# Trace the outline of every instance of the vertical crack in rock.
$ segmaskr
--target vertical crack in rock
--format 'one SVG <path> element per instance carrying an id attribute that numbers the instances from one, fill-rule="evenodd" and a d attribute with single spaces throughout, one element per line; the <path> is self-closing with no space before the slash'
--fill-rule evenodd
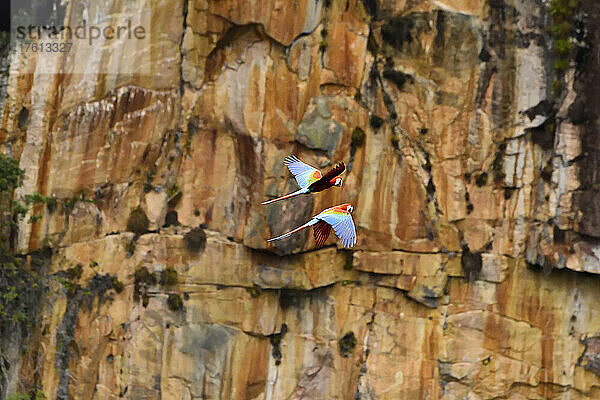
<path id="1" fill-rule="evenodd" d="M 376 304 L 373 304 L 371 309 L 369 310 L 370 318 L 366 325 L 367 325 L 367 329 L 362 346 L 363 352 L 363 361 L 359 372 L 357 386 L 354 395 L 354 399 L 367 400 L 375 399 L 373 391 L 369 382 L 368 360 L 371 350 L 371 344 L 370 342 L 376 313 L 374 308 Z"/>
<path id="2" fill-rule="evenodd" d="M 426 205 L 426 210 L 431 224 L 428 228 L 428 239 L 433 241 L 438 232 L 433 233 L 437 229 L 439 218 L 442 214 L 436 194 L 435 186 L 431 169 L 430 156 L 420 143 L 413 140 L 403 128 L 397 120 L 397 114 L 390 95 L 386 92 L 382 76 L 378 71 L 377 76 L 377 81 L 384 97 L 384 103 L 390 116 L 390 123 L 395 139 L 402 138 L 402 142 L 399 147 L 403 155 L 403 159 L 407 160 L 408 164 L 418 177 L 426 192 L 428 201 Z"/>
<path id="3" fill-rule="evenodd" d="M 189 2 L 193 0 L 183 0 L 183 27 L 181 36 L 179 44 L 180 60 L 179 68 L 180 88 L 180 102 L 184 95 L 186 81 L 184 79 L 184 60 L 186 56 L 184 50 L 184 41 L 187 29 L 187 22 Z"/>
<path id="4" fill-rule="evenodd" d="M 392 144 L 399 149 L 403 157 L 420 181 L 427 195 L 428 203 L 425 212 L 429 221 L 427 237 L 432 240 L 441 235 L 439 231 L 444 222 L 442 209 L 431 167 L 433 157 L 436 164 L 441 156 L 426 149 L 426 145 L 421 137 L 414 138 L 401 126 L 393 95 L 405 91 L 411 94 L 426 84 L 436 88 L 438 80 L 445 81 L 440 76 L 435 79 L 422 77 L 418 69 L 393 68 L 393 60 L 398 59 L 404 64 L 409 60 L 414 59 L 420 61 L 425 60 L 448 73 L 448 79 L 470 79 L 465 74 L 477 65 L 478 52 L 475 48 L 478 42 L 479 29 L 477 20 L 471 16 L 440 10 L 435 10 L 428 12 L 412 12 L 406 15 L 394 17 L 381 26 L 380 33 L 383 48 L 379 50 L 375 39 L 369 49 L 378 60 L 374 63 L 371 72 L 382 91 L 383 101 L 388 113 L 390 123 L 393 133 Z M 435 103 L 460 109 L 471 102 L 467 98 L 461 106 L 457 93 L 437 90 L 433 94 Z M 383 73 L 378 71 L 377 62 L 382 62 L 378 52 L 386 57 Z M 432 43 L 422 41 L 421 36 L 431 37 Z M 427 134 L 428 129 L 421 126 L 421 135 Z M 389 87 L 388 82 L 395 86 Z M 456 40 L 459 36 L 463 40 Z M 403 121 L 407 116 L 402 116 Z"/>

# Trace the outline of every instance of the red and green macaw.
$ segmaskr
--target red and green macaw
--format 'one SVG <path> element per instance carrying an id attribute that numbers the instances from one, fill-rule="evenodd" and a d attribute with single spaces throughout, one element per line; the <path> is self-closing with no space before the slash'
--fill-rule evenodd
<path id="1" fill-rule="evenodd" d="M 314 226 L 314 236 L 317 247 L 322 246 L 328 237 L 332 228 L 340 239 L 343 246 L 348 248 L 353 247 L 356 243 L 356 231 L 351 214 L 354 208 L 351 204 L 348 203 L 336 206 L 327 209 L 315 216 L 305 224 L 293 230 L 282 235 L 268 240 L 269 242 L 285 238 L 303 229 Z"/>
<path id="2" fill-rule="evenodd" d="M 302 162 L 294 155 L 285 158 L 284 163 L 294 176 L 301 189 L 292 193 L 278 198 L 263 202 L 263 205 L 268 204 L 293 197 L 304 194 L 319 192 L 334 186 L 342 187 L 342 178 L 338 176 L 345 170 L 345 165 L 342 161 L 324 175 L 318 170 Z"/>

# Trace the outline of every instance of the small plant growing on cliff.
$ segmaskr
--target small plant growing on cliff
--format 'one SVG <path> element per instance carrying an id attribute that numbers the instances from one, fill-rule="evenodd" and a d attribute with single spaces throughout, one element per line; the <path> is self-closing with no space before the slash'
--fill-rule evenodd
<path id="1" fill-rule="evenodd" d="M 178 280 L 178 275 L 177 271 L 172 267 L 170 266 L 164 269 L 162 276 L 162 284 L 167 286 L 171 286 L 176 284 Z"/>
<path id="2" fill-rule="evenodd" d="M 80 190 L 75 193 L 68 199 L 63 201 L 63 208 L 65 212 L 70 212 L 74 209 L 75 205 L 79 202 L 94 203 L 93 199 L 87 197 L 87 193 L 85 188 Z"/>
<path id="3" fill-rule="evenodd" d="M 384 119 L 378 116 L 373 114 L 370 118 L 370 125 L 373 129 L 377 130 L 378 129 L 383 125 L 384 121 Z"/>
<path id="4" fill-rule="evenodd" d="M 14 190 L 21 186 L 25 176 L 24 171 L 19 168 L 19 161 L 10 157 L 0 154 L 0 245 L 4 251 L 8 251 L 11 247 L 10 238 L 13 237 L 18 226 L 18 222 L 22 220 L 29 210 L 29 206 L 33 206 L 47 202 L 48 198 L 38 193 L 35 193 L 23 196 L 17 199 L 13 199 Z M 33 224 L 38 221 L 42 216 L 33 214 L 28 221 Z"/>
<path id="5" fill-rule="evenodd" d="M 568 67 L 574 46 L 571 40 L 571 35 L 573 31 L 573 20 L 575 16 L 575 12 L 579 5 L 579 0 L 552 0 L 550 3 L 550 14 L 552 18 L 552 27 L 549 32 L 552 38 L 555 57 L 554 67 L 555 73 L 555 79 L 552 85 L 553 93 L 558 96 L 562 91 L 563 87 L 562 83 L 564 72 Z"/>
<path id="6" fill-rule="evenodd" d="M 185 246 L 189 251 L 197 253 L 203 251 L 206 246 L 206 234 L 200 226 L 191 230 L 184 235 L 184 242 Z"/>
<path id="7" fill-rule="evenodd" d="M 155 285 L 156 283 L 156 277 L 152 274 L 150 273 L 146 267 L 141 267 L 135 271 L 134 276 L 135 283 L 138 284 Z"/>
<path id="8" fill-rule="evenodd" d="M 112 285 L 114 290 L 118 293 L 124 292 L 123 291 L 125 286 L 123 282 L 121 281 L 115 276 L 114 278 L 113 276 Z"/>
<path id="9" fill-rule="evenodd" d="M 258 286 L 254 285 L 256 286 L 251 287 L 247 287 L 246 289 L 251 296 L 251 297 L 255 298 L 259 297 L 262 292 L 262 289 Z"/>
<path id="10" fill-rule="evenodd" d="M 67 295 L 69 298 L 73 298 L 76 294 L 77 293 L 78 285 L 66 279 L 59 279 L 59 281 L 63 286 L 65 290 Z"/>
<path id="11" fill-rule="evenodd" d="M 144 234 L 148 232 L 149 225 L 149 221 L 144 211 L 140 207 L 136 207 L 136 208 L 132 210 L 129 216 L 127 223 L 127 230 L 133 232 L 138 235 Z"/>
<path id="12" fill-rule="evenodd" d="M 44 286 L 40 275 L 51 253 L 41 250 L 34 252 L 31 256 L 31 263 L 29 267 L 25 259 L 14 255 L 11 251 L 12 247 L 11 239 L 14 238 L 19 222 L 28 211 L 28 206 L 43 203 L 45 197 L 38 194 L 24 196 L 18 199 L 13 199 L 14 191 L 22 184 L 25 174 L 19 167 L 19 161 L 10 157 L 0 155 L 0 336 L 6 338 L 18 328 L 25 335 L 33 325 L 37 314 L 39 302 L 44 290 Z M 0 354 L 6 349 L 0 348 Z"/>
<path id="13" fill-rule="evenodd" d="M 21 185 L 24 177 L 24 171 L 19 168 L 19 164 L 18 160 L 0 154 L 0 192 L 5 193 L 9 193 Z"/>
<path id="14" fill-rule="evenodd" d="M 182 309 L 183 307 L 183 301 L 180 295 L 178 294 L 169 294 L 167 301 L 168 308 L 172 311 L 178 311 Z"/>
<path id="15" fill-rule="evenodd" d="M 364 144 L 365 138 L 365 133 L 360 127 L 356 127 L 352 133 L 351 144 L 354 148 L 360 147 Z"/>
<path id="16" fill-rule="evenodd" d="M 357 339 L 352 331 L 346 333 L 343 337 L 339 339 L 338 344 L 339 351 L 341 355 L 345 358 L 349 356 L 355 347 L 357 343 Z"/>
<path id="17" fill-rule="evenodd" d="M 52 196 L 47 198 L 46 205 L 49 213 L 53 213 L 56 209 L 58 204 L 57 198 Z"/>
<path id="18" fill-rule="evenodd" d="M 83 268 L 81 264 L 78 264 L 74 267 L 70 268 L 65 271 L 66 273 L 67 278 L 71 280 L 76 280 L 80 279 L 83 273 Z"/>
<path id="19" fill-rule="evenodd" d="M 142 301 L 142 305 L 145 307 L 149 304 L 149 296 L 147 292 L 149 286 L 156 285 L 157 281 L 154 274 L 150 273 L 146 267 L 141 267 L 135 271 L 134 276 L 134 291 L 133 296 L 135 301 L 138 301 L 141 297 Z"/>

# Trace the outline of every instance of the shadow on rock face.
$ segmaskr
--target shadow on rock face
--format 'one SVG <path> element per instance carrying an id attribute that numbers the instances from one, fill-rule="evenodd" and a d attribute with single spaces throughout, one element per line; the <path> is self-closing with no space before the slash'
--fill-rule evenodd
<path id="1" fill-rule="evenodd" d="M 297 196 L 291 199 L 267 205 L 266 218 L 272 237 L 280 235 L 306 223 L 313 215 L 313 198 L 311 194 Z M 287 238 L 277 241 L 271 242 L 275 253 L 279 255 L 289 255 L 295 250 L 304 247 L 311 229 L 305 229 Z M 289 193 L 297 190 L 297 186 L 289 183 L 293 182 L 290 180 L 285 193 Z"/>
<path id="2" fill-rule="evenodd" d="M 392 18 L 388 20 L 382 25 L 381 34 L 384 43 L 390 46 L 403 58 L 421 59 L 425 58 L 448 73 L 454 76 L 462 76 L 466 71 L 470 71 L 471 66 L 477 64 L 479 57 L 476 33 L 476 17 L 440 10 L 429 12 L 413 12 L 406 15 Z M 413 39 L 423 36 L 433 35 L 434 39 L 430 49 L 425 48 L 422 41 Z"/>
<path id="3" fill-rule="evenodd" d="M 175 340 L 180 342 L 180 351 L 195 358 L 199 365 L 211 364 L 227 355 L 227 348 L 228 342 L 234 338 L 237 334 L 235 330 L 227 327 L 215 324 L 201 324 L 197 325 L 185 326 L 181 329 L 181 334 Z M 212 356 L 213 360 L 209 360 Z"/>

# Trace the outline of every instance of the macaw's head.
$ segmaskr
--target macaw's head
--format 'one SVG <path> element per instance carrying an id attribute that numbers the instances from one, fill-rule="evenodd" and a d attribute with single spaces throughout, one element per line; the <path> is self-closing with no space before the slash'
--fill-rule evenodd
<path id="1" fill-rule="evenodd" d="M 352 213 L 354 209 L 354 207 L 349 203 L 345 203 L 347 204 L 342 205 L 342 209 L 345 209 L 347 212 Z"/>
<path id="2" fill-rule="evenodd" d="M 335 186 L 341 187 L 343 181 L 341 177 L 336 177 L 334 183 Z"/>

